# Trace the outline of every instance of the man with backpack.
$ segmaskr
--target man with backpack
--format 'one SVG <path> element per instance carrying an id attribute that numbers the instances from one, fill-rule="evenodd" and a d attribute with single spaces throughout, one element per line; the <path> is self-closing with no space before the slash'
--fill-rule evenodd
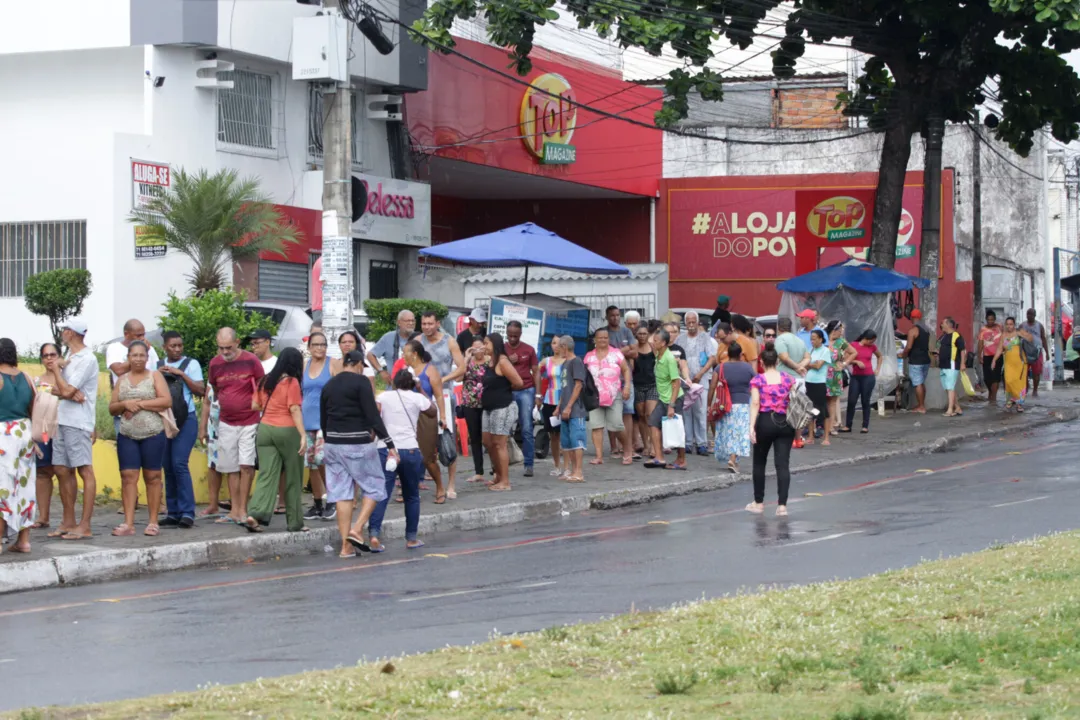
<path id="1" fill-rule="evenodd" d="M 197 438 L 199 422 L 195 410 L 194 397 L 206 394 L 203 371 L 198 361 L 184 355 L 184 344 L 179 332 L 168 331 L 162 334 L 166 359 L 157 363 L 157 368 L 165 377 L 172 400 L 172 409 L 179 432 L 175 438 L 167 440 L 164 466 L 167 515 L 158 523 L 162 527 L 177 527 L 188 529 L 194 526 L 195 501 L 189 463 L 190 455 Z"/>
<path id="2" fill-rule="evenodd" d="M 1026 314 L 1027 322 L 1020 325 L 1018 328 L 1032 334 L 1033 342 L 1027 341 L 1023 348 L 1029 367 L 1028 375 L 1032 383 L 1034 397 L 1038 397 L 1039 386 L 1043 369 L 1043 352 L 1048 360 L 1050 356 L 1047 337 L 1044 326 L 1036 320 L 1037 314 L 1035 308 L 1029 308 Z"/>

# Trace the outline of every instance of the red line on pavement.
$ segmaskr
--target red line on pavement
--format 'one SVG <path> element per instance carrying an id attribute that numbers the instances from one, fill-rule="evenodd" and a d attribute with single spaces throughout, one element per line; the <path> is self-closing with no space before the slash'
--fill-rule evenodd
<path id="1" fill-rule="evenodd" d="M 381 561 L 371 564 L 357 564 L 307 571 L 283 573 L 255 578 L 217 582 L 167 590 L 109 598 L 4 611 L 0 611 L 0 617 L 5 617 L 85 607 L 98 603 L 117 603 L 284 580 L 376 569 L 396 565 L 412 564 L 423 561 L 424 556 Z M 655 527 L 646 523 L 618 526 L 530 538 L 502 544 L 450 551 L 444 554 L 449 558 L 459 557 L 569 540 L 595 537 L 633 530 Z M 891 483 L 964 469 L 1017 456 L 1017 450 L 1010 454 L 1002 454 L 949 465 L 926 472 L 916 472 L 868 481 L 822 493 L 823 497 L 854 492 Z M 669 524 L 682 523 L 744 512 L 741 507 L 701 513 L 670 520 Z M 1019 451 L 1021 455 L 1031 454 L 1062 445 L 1062 442 L 1055 442 Z M 789 502 L 802 502 L 806 498 L 792 498 Z"/>

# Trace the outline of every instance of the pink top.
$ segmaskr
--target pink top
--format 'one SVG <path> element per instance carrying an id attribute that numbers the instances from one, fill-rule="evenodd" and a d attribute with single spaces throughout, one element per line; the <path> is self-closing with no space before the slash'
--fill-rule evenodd
<path id="1" fill-rule="evenodd" d="M 877 350 L 876 344 L 867 346 L 860 342 L 857 342 L 851 345 L 857 352 L 855 360 L 863 362 L 866 366 L 851 365 L 851 374 L 858 376 L 869 376 L 874 374 L 874 370 L 872 365 L 872 361 L 874 354 Z"/>
<path id="2" fill-rule="evenodd" d="M 983 327 L 980 332 L 980 338 L 983 342 L 983 356 L 993 357 L 996 354 L 1002 338 L 1003 330 L 999 324 L 992 327 Z"/>
<path id="3" fill-rule="evenodd" d="M 609 348 L 608 353 L 601 362 L 595 350 L 588 352 L 584 359 L 584 363 L 592 374 L 598 388 L 600 407 L 609 407 L 615 404 L 617 397 L 621 403 L 622 378 L 620 366 L 625 360 L 621 351 L 615 348 Z"/>
<path id="4" fill-rule="evenodd" d="M 793 378 L 786 374 L 782 374 L 781 382 L 776 384 L 769 384 L 764 374 L 758 374 L 750 380 L 750 387 L 758 389 L 760 398 L 759 413 L 770 413 L 786 414 L 788 402 L 788 394 L 795 382 Z"/>

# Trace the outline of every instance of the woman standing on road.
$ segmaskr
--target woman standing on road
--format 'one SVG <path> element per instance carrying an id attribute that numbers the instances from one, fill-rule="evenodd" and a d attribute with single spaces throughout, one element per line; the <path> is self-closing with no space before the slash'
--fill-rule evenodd
<path id="1" fill-rule="evenodd" d="M 827 378 L 833 362 L 833 351 L 826 343 L 826 336 L 823 330 L 816 328 L 811 331 L 811 346 L 809 356 L 809 365 L 805 377 L 806 393 L 818 411 L 817 422 L 824 430 L 822 445 L 827 446 L 831 444 L 830 437 L 832 429 L 832 422 L 829 409 Z M 810 432 L 806 441 L 807 445 L 814 445 L 814 433 Z"/>
<path id="2" fill-rule="evenodd" d="M 302 517 L 306 520 L 333 520 L 336 514 L 336 509 L 327 499 L 324 477 L 323 440 L 320 428 L 320 405 L 322 389 L 331 378 L 331 364 L 327 356 L 328 342 L 324 333 L 314 329 L 308 339 L 307 347 L 309 354 L 302 380 L 302 408 L 307 448 L 305 458 L 305 464 L 309 472 L 309 479 L 314 500 L 313 505 Z"/>
<path id="3" fill-rule="evenodd" d="M 651 334 L 647 326 L 639 326 L 636 331 L 637 355 L 634 361 L 632 376 L 634 390 L 636 421 L 643 444 L 642 454 L 650 457 L 654 455 L 648 421 L 659 400 L 655 376 L 655 357 L 650 340 Z M 640 454 L 633 459 L 642 459 Z"/>
<path id="4" fill-rule="evenodd" d="M 111 415 L 120 417 L 117 451 L 122 483 L 122 498 L 125 521 L 111 532 L 115 536 L 131 536 L 135 534 L 134 522 L 138 495 L 138 482 L 141 470 L 146 492 L 149 521 L 143 535 L 154 536 L 159 534 L 158 516 L 162 497 L 162 471 L 167 443 L 164 423 L 161 413 L 172 408 L 172 398 L 162 372 L 147 369 L 148 347 L 144 341 L 134 340 L 127 349 L 130 371 L 119 378 L 113 389 L 109 410 Z"/>
<path id="5" fill-rule="evenodd" d="M 4 337 L 0 342 L 0 442 L 0 453 L 3 457 L 0 467 L 0 539 L 10 530 L 18 535 L 8 548 L 9 552 L 30 553 L 30 530 L 33 520 L 36 497 L 36 486 L 32 479 L 35 469 L 35 446 L 32 436 L 32 418 L 35 402 L 34 383 L 25 372 L 18 369 L 18 352 L 13 340 Z M 51 495 L 51 483 L 46 499 L 47 503 Z"/>
<path id="6" fill-rule="evenodd" d="M 750 428 L 750 439 L 753 446 L 753 483 L 754 501 L 745 507 L 750 513 L 760 514 L 764 512 L 765 471 L 770 450 L 775 450 L 774 461 L 777 479 L 778 501 L 776 516 L 788 516 L 787 505 L 790 482 L 790 455 L 796 431 L 787 423 L 788 396 L 795 382 L 791 375 L 777 371 L 778 354 L 770 343 L 759 356 L 766 372 L 756 375 L 751 381 Z"/>
<path id="7" fill-rule="evenodd" d="M 62 357 L 59 348 L 54 343 L 45 343 L 40 347 L 39 356 L 41 363 L 45 368 L 44 373 L 33 381 L 35 396 L 31 418 L 33 438 L 36 444 L 36 504 L 38 519 L 31 528 L 49 528 L 54 471 L 52 459 L 53 439 L 57 433 L 59 398 L 51 392 L 57 385 L 54 371 L 49 369 L 49 363 Z"/>
<path id="8" fill-rule="evenodd" d="M 436 418 L 421 415 L 418 420 L 417 433 L 418 444 L 425 467 L 436 485 L 436 493 L 435 504 L 445 504 L 447 497 L 438 458 L 439 433 L 446 425 L 447 419 L 442 417 L 443 403 L 435 401 L 434 398 L 442 398 L 442 377 L 432 362 L 432 358 L 418 339 L 409 341 L 404 347 L 403 354 L 407 367 L 416 379 L 419 389 L 436 406 Z"/>
<path id="9" fill-rule="evenodd" d="M 305 532 L 302 504 L 303 465 L 307 447 L 307 437 L 302 407 L 302 383 L 304 368 L 302 355 L 295 347 L 288 347 L 282 351 L 273 369 L 260 380 L 257 392 L 253 400 L 253 407 L 263 413 L 256 437 L 259 470 L 244 526 L 250 532 L 261 532 L 263 526 L 269 526 L 274 513 L 278 482 L 283 470 L 285 477 L 285 501 L 287 528 L 290 532 Z"/>
<path id="10" fill-rule="evenodd" d="M 550 474 L 554 477 L 561 477 L 564 473 L 561 467 L 561 437 L 560 433 L 561 421 L 557 411 L 561 390 L 561 369 L 564 359 L 559 351 L 559 336 L 554 336 L 550 344 L 552 355 L 540 362 L 540 374 L 543 396 L 537 400 L 541 405 L 541 413 L 544 426 L 548 433 L 554 468 Z"/>
<path id="11" fill-rule="evenodd" d="M 482 399 L 483 389 L 483 379 L 487 368 L 485 348 L 482 338 L 475 338 L 472 347 L 465 350 L 466 369 L 462 381 L 462 407 L 466 423 L 470 449 L 473 458 L 475 475 L 468 482 L 484 482 L 484 452 L 482 423 L 483 413 Z"/>
<path id="12" fill-rule="evenodd" d="M 835 437 L 842 426 L 840 420 L 840 399 L 844 394 L 843 378 L 845 370 L 850 363 L 857 357 L 857 352 L 844 336 L 845 327 L 841 321 L 833 320 L 825 328 L 831 353 L 832 362 L 827 371 L 826 384 L 830 420 L 832 429 L 831 434 Z"/>
<path id="13" fill-rule="evenodd" d="M 719 422 L 715 447 L 715 458 L 722 463 L 726 457 L 728 470 L 733 473 L 738 473 L 738 458 L 751 456 L 750 431 L 751 380 L 756 376 L 755 368 L 749 363 L 743 361 L 741 345 L 733 342 L 725 349 L 727 359 L 713 376 L 709 394 L 709 407 L 711 405 L 721 379 L 726 383 L 731 400 L 731 407 L 721 418 Z"/>
<path id="14" fill-rule="evenodd" d="M 845 426 L 839 432 L 850 433 L 855 414 L 856 402 L 861 402 L 863 418 L 861 433 L 868 434 L 871 411 L 871 401 L 876 382 L 876 375 L 881 366 L 883 357 L 876 344 L 877 335 L 875 331 L 867 329 L 858 338 L 855 345 L 856 356 L 851 362 L 852 367 Z M 874 368 L 873 361 L 876 357 L 878 369 Z"/>
<path id="15" fill-rule="evenodd" d="M 1015 318 L 1010 317 L 1006 319 L 1004 331 L 992 360 L 992 367 L 996 373 L 1002 373 L 1001 362 L 1005 363 L 1003 372 L 1006 396 L 1005 411 L 1015 409 L 1017 413 L 1023 413 L 1027 390 L 1029 367 L 1022 346 L 1024 339 L 1031 343 L 1035 340 L 1033 335 L 1017 326 Z"/>
<path id="16" fill-rule="evenodd" d="M 417 421 L 422 415 L 432 418 L 437 414 L 434 404 L 422 394 L 415 391 L 415 380 L 406 369 L 393 376 L 392 388 L 377 398 L 381 418 L 398 454 L 396 466 L 390 456 L 390 451 L 382 441 L 378 451 L 386 483 L 386 497 L 377 503 L 369 519 L 369 545 L 372 553 L 384 552 L 385 548 L 380 539 L 382 523 L 396 480 L 400 477 L 406 525 L 405 536 L 407 549 L 417 549 L 425 544 L 417 538 L 420 513 L 420 483 L 423 479 L 424 469 L 416 435 Z"/>
<path id="17" fill-rule="evenodd" d="M 511 393 L 522 388 L 523 382 L 506 354 L 502 336 L 498 333 L 490 333 L 484 339 L 484 346 L 487 357 L 487 366 L 483 380 L 482 404 L 483 408 L 482 426 L 484 443 L 488 450 L 495 474 L 494 481 L 488 485 L 488 489 L 494 491 L 510 491 L 508 441 L 518 417 L 518 410 Z"/>

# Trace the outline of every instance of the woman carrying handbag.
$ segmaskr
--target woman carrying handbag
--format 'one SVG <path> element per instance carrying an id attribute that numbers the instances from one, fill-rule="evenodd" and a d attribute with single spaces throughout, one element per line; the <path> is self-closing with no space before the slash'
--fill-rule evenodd
<path id="1" fill-rule="evenodd" d="M 726 459 L 729 472 L 738 473 L 738 458 L 751 456 L 750 427 L 750 409 L 751 395 L 750 384 L 755 375 L 754 366 L 742 360 L 742 349 L 736 342 L 727 349 L 727 360 L 719 366 L 718 372 L 714 376 L 710 394 L 714 399 L 710 406 L 710 416 L 718 423 L 714 453 L 717 461 L 722 462 Z M 720 410 L 720 403 L 723 403 L 723 413 L 715 412 Z"/>

